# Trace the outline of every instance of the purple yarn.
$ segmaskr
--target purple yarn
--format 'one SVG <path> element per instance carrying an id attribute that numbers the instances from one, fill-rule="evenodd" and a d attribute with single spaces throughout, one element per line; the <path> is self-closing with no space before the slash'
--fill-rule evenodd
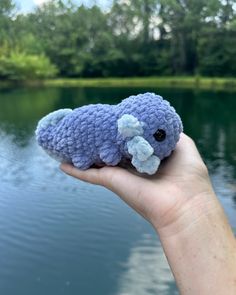
<path id="1" fill-rule="evenodd" d="M 113 166 L 117 165 L 122 159 L 126 158 L 131 159 L 132 157 L 128 149 L 127 144 L 133 136 L 126 137 L 118 131 L 118 121 L 123 115 L 128 114 L 136 118 L 142 124 L 138 127 L 143 130 L 142 137 L 150 144 L 153 149 L 153 155 L 157 156 L 160 160 L 168 156 L 175 147 L 179 139 L 179 136 L 183 129 L 181 119 L 172 106 L 165 100 L 161 97 L 153 93 L 146 93 L 135 96 L 131 96 L 125 99 L 119 105 L 96 104 L 85 106 L 71 110 L 63 110 L 57 111 L 48 115 L 39 122 L 36 132 L 36 137 L 39 144 L 49 155 L 63 162 L 69 162 L 74 164 L 78 168 L 83 170 L 88 169 L 91 165 L 104 163 Z M 157 130 L 165 131 L 165 138 L 161 141 L 157 141 L 156 134 Z"/>

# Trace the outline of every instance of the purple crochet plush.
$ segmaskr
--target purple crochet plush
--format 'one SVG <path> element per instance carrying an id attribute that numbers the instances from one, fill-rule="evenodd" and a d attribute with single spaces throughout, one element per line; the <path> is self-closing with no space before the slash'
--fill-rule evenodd
<path id="1" fill-rule="evenodd" d="M 170 155 L 176 144 L 183 129 L 182 123 L 180 118 L 173 107 L 165 100 L 161 97 L 153 93 L 147 93 L 134 96 L 130 96 L 117 105 L 95 104 L 81 107 L 73 110 L 69 109 L 63 109 L 50 113 L 39 121 L 36 131 L 36 137 L 39 144 L 50 156 L 62 162 L 68 162 L 82 170 L 87 169 L 94 164 L 103 164 L 114 166 L 118 164 L 125 159 L 130 159 L 134 167 L 141 173 L 154 174 L 157 170 L 162 159 Z"/>

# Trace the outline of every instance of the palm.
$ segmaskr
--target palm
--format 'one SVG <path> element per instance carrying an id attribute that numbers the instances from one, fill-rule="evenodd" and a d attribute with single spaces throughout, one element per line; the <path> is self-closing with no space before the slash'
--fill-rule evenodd
<path id="1" fill-rule="evenodd" d="M 207 183 L 208 179 L 207 175 L 207 171 L 197 150 L 191 139 L 183 133 L 176 149 L 170 157 L 162 162 L 159 171 L 153 176 L 143 176 L 131 169 L 125 169 L 118 167 L 105 167 L 98 169 L 90 169 L 86 171 L 81 171 L 71 166 L 63 164 L 62 167 L 63 171 L 75 177 L 88 182 L 105 186 L 120 196 L 126 203 L 132 207 L 149 221 L 156 224 L 160 227 L 165 226 L 176 218 L 178 210 L 187 204 L 186 203 L 195 195 L 201 194 L 208 187 Z M 201 186 L 198 181 L 197 184 L 196 179 L 200 180 Z"/>

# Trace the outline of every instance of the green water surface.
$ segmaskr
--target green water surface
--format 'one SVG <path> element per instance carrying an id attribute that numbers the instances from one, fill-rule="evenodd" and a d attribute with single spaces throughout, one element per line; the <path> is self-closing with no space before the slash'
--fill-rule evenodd
<path id="1" fill-rule="evenodd" d="M 209 169 L 213 185 L 235 231 L 236 232 L 236 102 L 236 94 L 228 92 L 202 92 L 189 90 L 117 88 L 26 88 L 11 89 L 0 90 L 0 238 L 0 294 L 5 295 L 135 295 L 157 294 L 169 295 L 178 294 L 174 281 L 158 239 L 152 227 L 112 193 L 102 188 L 77 181 L 61 173 L 58 168 L 58 163 L 51 159 L 37 146 L 34 136 L 34 130 L 38 120 L 47 113 L 60 108 L 72 108 L 91 103 L 117 103 L 122 99 L 132 94 L 149 91 L 153 91 L 162 95 L 172 103 L 182 118 L 185 132 L 194 138 Z"/>

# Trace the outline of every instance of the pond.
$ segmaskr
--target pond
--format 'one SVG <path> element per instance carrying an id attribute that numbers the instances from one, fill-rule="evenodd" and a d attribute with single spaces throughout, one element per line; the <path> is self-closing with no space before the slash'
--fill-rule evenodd
<path id="1" fill-rule="evenodd" d="M 19 88 L 17 89 L 1 89 L 0 94 L 0 231 L 0 293 L 6 295 L 23 295 L 27 294 L 42 295 L 62 294 L 73 295 L 134 295 L 159 294 L 168 295 L 178 294 L 174 281 L 156 234 L 149 224 L 136 214 L 116 196 L 103 188 L 83 183 L 64 175 L 58 168 L 58 163 L 51 159 L 37 146 L 34 136 L 34 130 L 38 120 L 48 112 L 61 108 L 72 108 L 90 103 L 115 103 L 132 94 L 149 91 L 153 91 L 164 96 L 172 103 L 182 117 L 186 133 L 194 138 L 209 169 L 213 185 L 236 233 L 236 118 L 235 114 L 236 106 L 235 94 L 228 92 L 216 92 L 181 90 L 121 88 Z"/>

